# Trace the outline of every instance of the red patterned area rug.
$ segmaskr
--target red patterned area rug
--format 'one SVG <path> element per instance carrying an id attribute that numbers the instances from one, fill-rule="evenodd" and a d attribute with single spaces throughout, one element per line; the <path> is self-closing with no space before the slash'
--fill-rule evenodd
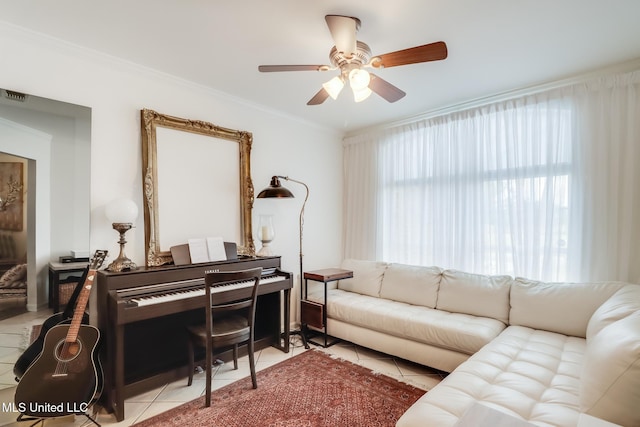
<path id="1" fill-rule="evenodd" d="M 394 426 L 398 419 L 425 391 L 383 375 L 376 374 L 365 368 L 347 361 L 339 360 L 317 350 L 311 350 L 258 372 L 258 389 L 252 389 L 249 377 L 212 392 L 212 406 L 205 409 L 203 397 L 141 422 L 135 427 L 166 426 L 198 426 L 253 427 L 271 426 L 276 427 L 353 427 Z"/>

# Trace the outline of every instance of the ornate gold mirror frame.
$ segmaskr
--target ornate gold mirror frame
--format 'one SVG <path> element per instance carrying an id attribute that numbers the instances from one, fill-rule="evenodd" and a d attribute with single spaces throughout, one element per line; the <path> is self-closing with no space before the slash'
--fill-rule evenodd
<path id="1" fill-rule="evenodd" d="M 191 236 L 167 237 L 169 230 L 161 230 L 161 224 L 175 232 L 180 232 L 191 220 L 191 214 L 208 214 L 206 223 L 213 225 L 226 232 L 235 230 L 237 236 L 225 237 L 225 241 L 235 241 L 238 245 L 238 254 L 254 256 L 255 252 L 252 233 L 252 212 L 254 193 L 250 172 L 250 154 L 253 136 L 250 132 L 228 129 L 203 121 L 184 119 L 161 114 L 145 108 L 141 111 L 142 147 L 146 266 L 158 266 L 172 262 L 170 246 L 186 243 Z M 206 171 L 218 172 L 218 177 L 209 179 Z M 208 230 L 202 229 L 200 237 L 211 237 Z M 166 218 L 180 218 L 175 224 L 172 219 L 169 228 Z M 205 160 L 206 167 L 197 166 Z M 171 154 L 166 154 L 161 150 L 170 150 Z M 235 186 L 236 172 L 239 183 Z M 216 214 L 223 219 L 217 220 Z"/>

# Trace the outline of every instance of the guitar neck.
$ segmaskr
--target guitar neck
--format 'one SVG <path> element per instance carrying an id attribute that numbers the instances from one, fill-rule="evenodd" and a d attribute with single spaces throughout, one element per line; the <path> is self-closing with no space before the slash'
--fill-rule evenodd
<path id="1" fill-rule="evenodd" d="M 81 325 L 83 316 L 89 299 L 92 286 L 97 270 L 91 268 L 88 272 L 80 294 L 79 294 L 73 318 L 70 325 L 65 341 L 70 343 L 76 341 Z"/>

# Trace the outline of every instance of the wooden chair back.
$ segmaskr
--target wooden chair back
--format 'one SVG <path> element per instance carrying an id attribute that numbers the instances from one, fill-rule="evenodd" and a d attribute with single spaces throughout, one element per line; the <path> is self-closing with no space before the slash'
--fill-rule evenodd
<path id="1" fill-rule="evenodd" d="M 253 340 L 253 326 L 255 319 L 255 313 L 259 282 L 262 272 L 262 267 L 240 271 L 216 272 L 205 273 L 205 287 L 206 301 L 209 301 L 210 310 L 206 310 L 206 320 L 207 335 L 211 336 L 213 328 L 213 314 L 229 312 L 239 312 L 233 314 L 243 314 L 247 317 L 247 322 L 252 331 L 251 338 Z M 252 289 L 250 297 L 226 303 L 217 303 L 215 298 L 216 294 L 212 292 L 212 288 L 238 282 L 241 281 L 253 281 Z"/>
<path id="2" fill-rule="evenodd" d="M 254 326 L 257 296 L 259 284 L 262 272 L 262 267 L 249 270 L 226 272 L 214 272 L 205 274 L 205 295 L 208 303 L 205 307 L 206 327 L 206 382 L 205 405 L 210 407 L 211 401 L 211 381 L 212 352 L 214 345 L 214 339 L 218 345 L 234 345 L 234 368 L 237 369 L 238 343 L 247 342 L 253 388 L 257 388 L 254 353 Z M 211 292 L 213 288 L 240 281 L 246 281 L 253 282 L 251 289 L 250 296 L 229 302 L 216 302 L 216 292 Z M 220 335 L 213 335 L 214 313 L 217 318 L 219 314 L 226 316 L 231 320 L 223 325 L 224 333 Z M 242 315 L 246 321 L 237 319 Z"/>

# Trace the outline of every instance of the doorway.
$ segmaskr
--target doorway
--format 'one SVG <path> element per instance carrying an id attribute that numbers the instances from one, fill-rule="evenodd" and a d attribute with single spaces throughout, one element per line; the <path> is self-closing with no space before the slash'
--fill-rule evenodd
<path id="1" fill-rule="evenodd" d="M 25 228 L 28 282 L 27 289 L 27 311 L 45 310 L 49 304 L 48 279 L 48 264 L 75 250 L 89 250 L 91 112 L 89 108 L 30 95 L 12 96 L 17 93 L 0 88 L 0 152 L 21 157 L 25 163 L 24 176 L 29 189 L 24 193 L 26 217 L 24 223 L 30 226 Z"/>
<path id="2" fill-rule="evenodd" d="M 25 312 L 27 300 L 27 217 L 28 207 L 25 195 L 28 187 L 26 180 L 28 173 L 28 159 L 0 152 L 0 320 Z"/>

